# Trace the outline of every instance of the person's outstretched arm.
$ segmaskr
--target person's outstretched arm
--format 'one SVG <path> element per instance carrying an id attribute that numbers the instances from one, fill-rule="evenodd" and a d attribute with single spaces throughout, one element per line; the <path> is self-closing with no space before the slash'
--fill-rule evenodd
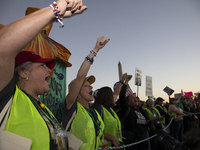
<path id="1" fill-rule="evenodd" d="M 126 89 L 129 81 L 131 80 L 132 76 L 133 75 L 127 75 L 126 73 L 125 81 L 121 89 L 119 97 L 120 106 L 121 110 L 122 116 L 125 115 L 126 112 L 128 108 L 129 107 L 127 102 L 126 99 L 125 95 L 126 93 Z"/>
<path id="2" fill-rule="evenodd" d="M 83 84 L 85 80 L 87 74 L 90 68 L 91 64 L 91 63 L 86 60 L 85 59 L 81 66 L 79 70 L 76 78 L 73 84 L 69 90 L 69 92 L 67 96 L 66 95 L 66 99 L 67 109 L 70 109 L 72 105 L 73 105 L 77 98 Z M 94 49 L 92 49 L 98 53 L 99 50 L 105 46 L 110 39 L 106 39 L 105 36 L 104 37 L 100 37 L 98 38 Z M 93 58 L 94 58 L 94 53 L 90 52 L 89 56 Z"/>
<path id="3" fill-rule="evenodd" d="M 46 7 L 30 14 L 15 21 L 7 25 L 0 30 L 0 84 L 0 91 L 7 85 L 12 78 L 14 73 L 15 56 L 32 40 L 43 30 L 43 28 L 54 21 L 55 21 L 55 16 L 53 11 L 51 7 Z M 83 4 L 82 0 L 58 0 L 57 5 L 63 17 L 69 17 L 75 14 L 83 12 L 86 8 Z"/>
<path id="4" fill-rule="evenodd" d="M 126 73 L 124 74 L 123 74 L 122 78 L 121 78 L 119 83 L 116 87 L 113 93 L 114 102 L 115 101 L 116 101 L 118 96 L 120 92 L 124 82 L 127 75 L 127 73 Z"/>

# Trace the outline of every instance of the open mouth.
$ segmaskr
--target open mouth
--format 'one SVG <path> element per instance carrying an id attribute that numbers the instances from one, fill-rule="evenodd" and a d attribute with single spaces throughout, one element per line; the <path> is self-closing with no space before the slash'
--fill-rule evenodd
<path id="1" fill-rule="evenodd" d="M 50 76 L 48 76 L 44 79 L 47 81 L 49 80 Z"/>
<path id="2" fill-rule="evenodd" d="M 93 95 L 93 91 L 90 91 L 89 93 L 92 97 Z"/>

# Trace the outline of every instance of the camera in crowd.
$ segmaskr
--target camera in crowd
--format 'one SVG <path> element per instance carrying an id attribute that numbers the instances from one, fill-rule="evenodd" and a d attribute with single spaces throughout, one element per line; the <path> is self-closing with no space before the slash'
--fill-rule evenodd
<path id="1" fill-rule="evenodd" d="M 182 145 L 179 141 L 174 138 L 168 133 L 165 130 L 161 129 L 162 130 L 158 130 L 157 133 L 157 138 L 156 136 L 154 143 L 155 141 L 156 149 L 159 150 L 182 150 Z"/>

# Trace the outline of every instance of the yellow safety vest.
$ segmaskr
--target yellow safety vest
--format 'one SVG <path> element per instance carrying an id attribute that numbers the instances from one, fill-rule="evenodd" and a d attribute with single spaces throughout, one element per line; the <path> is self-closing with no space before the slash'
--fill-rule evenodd
<path id="1" fill-rule="evenodd" d="M 153 114 L 148 108 L 144 108 L 147 112 L 149 116 L 149 118 L 154 118 Z M 156 108 L 153 107 L 153 108 L 158 114 L 160 118 L 161 116 L 159 112 Z M 160 122 L 162 126 L 162 128 L 164 128 L 163 124 L 160 120 Z"/>
<path id="2" fill-rule="evenodd" d="M 38 112 L 34 105 L 32 103 L 28 96 L 16 86 L 16 90 L 14 95 L 11 109 L 9 117 L 6 125 L 5 130 L 21 136 L 32 140 L 32 145 L 31 150 L 49 150 L 50 148 L 50 137 L 48 128 L 45 121 L 44 121 L 42 117 Z"/>
<path id="3" fill-rule="evenodd" d="M 161 106 L 162 105 L 156 104 L 154 108 L 157 106 L 161 108 L 161 109 L 167 112 L 166 108 Z M 160 122 L 163 124 L 165 124 L 165 118 Z M 166 110 L 164 110 L 164 109 L 165 109 Z"/>
<path id="4" fill-rule="evenodd" d="M 102 106 L 103 112 L 103 120 L 105 125 L 105 129 L 104 132 L 111 135 L 115 136 L 118 140 L 122 142 L 121 126 L 121 123 L 118 117 L 115 112 L 114 112 L 112 108 L 109 109 L 112 111 L 112 115 L 104 106 Z M 108 146 L 110 147 L 112 143 L 112 142 L 108 140 Z M 114 118 L 113 116 L 114 114 Z"/>
<path id="5" fill-rule="evenodd" d="M 77 103 L 77 112 L 71 125 L 71 130 L 74 135 L 83 142 L 83 143 L 79 149 L 80 150 L 95 150 L 93 149 L 100 147 L 98 146 L 103 146 L 104 137 L 103 134 L 104 128 L 104 124 L 101 118 L 101 117 L 95 109 L 95 111 L 97 115 L 98 119 L 100 122 L 100 128 L 98 136 L 96 136 L 95 128 L 94 123 L 92 119 L 88 113 L 82 105 L 78 102 Z M 95 145 L 96 142 L 96 147 Z"/>

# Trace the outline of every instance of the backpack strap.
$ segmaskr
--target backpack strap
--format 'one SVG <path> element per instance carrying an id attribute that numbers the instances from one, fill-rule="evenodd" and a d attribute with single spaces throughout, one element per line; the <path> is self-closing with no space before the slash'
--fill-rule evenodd
<path id="1" fill-rule="evenodd" d="M 6 105 L 0 114 L 0 122 L 2 122 L 2 124 L 0 128 L 0 129 L 2 132 L 5 128 L 6 123 L 8 118 L 8 114 L 9 115 L 12 103 L 13 96 L 12 96 L 9 101 L 8 101 Z M 5 115 L 5 119 L 4 117 Z"/>
<path id="2" fill-rule="evenodd" d="M 72 115 L 69 121 L 68 122 L 67 126 L 66 126 L 65 130 L 68 131 L 68 129 L 73 120 L 75 115 L 76 115 L 76 110 L 75 110 Z"/>

